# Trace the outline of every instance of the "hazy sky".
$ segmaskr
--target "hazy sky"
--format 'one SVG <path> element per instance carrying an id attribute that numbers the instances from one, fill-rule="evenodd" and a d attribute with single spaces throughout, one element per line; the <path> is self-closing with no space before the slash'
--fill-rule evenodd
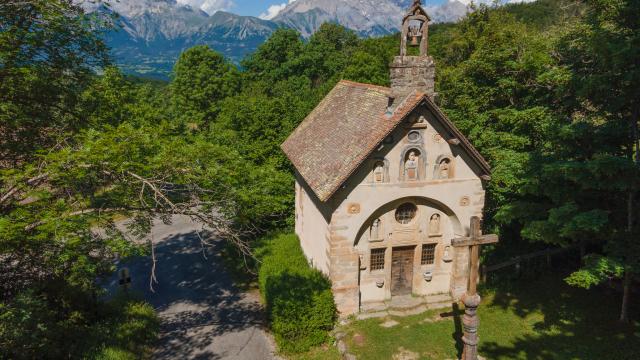
<path id="1" fill-rule="evenodd" d="M 260 16 L 264 18 L 270 18 L 274 16 L 289 2 L 292 2 L 296 0 L 176 0 L 180 3 L 183 3 L 200 8 L 210 14 L 212 14 L 219 10 L 224 10 L 243 15 Z M 442 3 L 447 0 L 424 0 L 423 5 L 433 5 Z"/>

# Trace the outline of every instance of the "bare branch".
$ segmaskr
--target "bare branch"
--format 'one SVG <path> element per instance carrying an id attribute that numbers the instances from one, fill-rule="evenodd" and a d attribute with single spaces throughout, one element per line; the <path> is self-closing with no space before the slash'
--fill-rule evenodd
<path id="1" fill-rule="evenodd" d="M 19 193 L 19 192 L 24 189 L 17 184 L 8 189 L 6 193 L 0 197 L 0 206 L 6 202 L 11 199 L 13 199 L 15 195 Z M 35 177 L 28 179 L 23 183 L 29 186 L 38 186 L 42 180 L 46 179 L 49 175 L 48 173 L 44 173 Z"/>
<path id="2" fill-rule="evenodd" d="M 149 240 L 151 251 L 152 266 L 151 271 L 149 282 L 149 287 L 152 292 L 155 293 L 155 290 L 153 286 L 154 283 L 158 283 L 156 276 L 156 266 L 157 260 L 155 254 L 155 248 L 153 232 L 152 230 L 153 226 L 153 221 L 151 218 L 150 222 L 150 226 L 151 230 L 150 233 Z"/>

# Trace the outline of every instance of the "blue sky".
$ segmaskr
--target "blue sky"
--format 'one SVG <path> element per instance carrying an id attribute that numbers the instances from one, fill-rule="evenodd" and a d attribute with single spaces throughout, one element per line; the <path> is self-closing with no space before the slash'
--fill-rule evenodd
<path id="1" fill-rule="evenodd" d="M 178 0 L 178 2 L 188 4 L 194 7 L 198 7 L 211 14 L 218 10 L 226 10 L 240 15 L 261 16 L 273 16 L 277 11 L 285 6 L 290 0 Z M 432 5 L 442 3 L 447 0 L 423 0 L 423 5 Z"/>

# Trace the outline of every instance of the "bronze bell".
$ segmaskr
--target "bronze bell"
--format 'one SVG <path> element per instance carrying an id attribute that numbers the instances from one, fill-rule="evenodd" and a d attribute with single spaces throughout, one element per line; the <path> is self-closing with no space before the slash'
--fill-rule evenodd
<path id="1" fill-rule="evenodd" d="M 418 46 L 419 44 L 418 39 L 418 35 L 414 34 L 411 35 L 411 40 L 410 45 L 413 46 Z"/>

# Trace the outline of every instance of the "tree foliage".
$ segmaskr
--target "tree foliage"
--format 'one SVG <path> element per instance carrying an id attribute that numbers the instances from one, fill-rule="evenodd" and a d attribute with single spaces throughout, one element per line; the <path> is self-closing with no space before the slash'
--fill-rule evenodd
<path id="1" fill-rule="evenodd" d="M 279 145 L 341 78 L 388 86 L 388 65 L 400 46 L 398 35 L 363 40 L 336 24 L 325 24 L 307 41 L 293 30 L 279 29 L 237 68 L 208 47 L 198 46 L 184 52 L 175 66 L 173 79 L 167 86 L 129 78 L 110 65 L 107 52 L 100 38 L 108 19 L 87 15 L 70 0 L 27 0 L 0 4 L 0 310 L 0 336 L 3 348 L 23 338 L 30 346 L 16 346 L 2 357 L 39 358 L 55 347 L 63 357 L 87 357 L 88 347 L 55 334 L 83 334 L 108 319 L 95 313 L 105 305 L 95 299 L 101 290 L 95 280 L 113 271 L 113 260 L 146 252 L 128 238 L 128 234 L 144 237 L 154 219 L 170 220 L 172 214 L 186 214 L 247 251 L 247 241 L 264 232 L 293 225 L 293 170 Z M 593 253 L 582 269 L 566 279 L 571 284 L 588 287 L 607 279 L 624 276 L 627 287 L 640 271 L 638 208 L 638 146 L 640 30 L 638 0 L 588 0 L 583 3 L 543 0 L 535 3 L 494 7 L 480 6 L 458 23 L 431 26 L 430 51 L 438 63 L 437 83 L 441 107 L 494 167 L 493 178 L 488 187 L 486 223 L 501 234 L 503 244 L 494 256 L 542 243 L 558 245 L 588 244 Z M 280 324 L 299 335 L 299 328 L 283 314 Z M 115 224 L 116 215 L 132 219 L 126 231 Z M 322 329 L 329 327 L 324 315 L 319 318 Z M 292 307 L 292 316 L 306 316 Z"/>
<path id="2" fill-rule="evenodd" d="M 174 76 L 171 85 L 172 99 L 180 117 L 190 124 L 199 125 L 212 121 L 220 111 L 220 104 L 224 99 L 237 93 L 240 87 L 240 78 L 238 70 L 220 54 L 212 50 L 207 46 L 202 45 L 190 48 L 181 54 L 174 68 Z"/>
<path id="3" fill-rule="evenodd" d="M 105 24 L 104 19 L 89 18 L 72 0 L 32 0 L 16 2 L 11 1 L 0 4 L 0 160 L 0 167 L 5 168 L 30 159 L 35 150 L 47 149 L 69 133 L 86 126 L 76 107 L 80 101 L 79 96 L 92 80 L 94 68 L 105 66 L 109 62 L 105 46 L 100 37 L 100 30 Z"/>

